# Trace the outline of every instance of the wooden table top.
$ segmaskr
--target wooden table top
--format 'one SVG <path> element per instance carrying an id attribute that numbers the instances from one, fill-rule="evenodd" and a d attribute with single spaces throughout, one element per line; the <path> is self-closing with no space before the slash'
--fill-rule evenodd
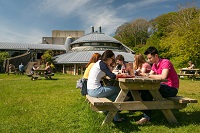
<path id="1" fill-rule="evenodd" d="M 117 80 L 121 82 L 147 82 L 145 83 L 154 82 L 165 82 L 168 80 L 166 79 L 154 79 L 146 77 L 136 76 L 138 77 L 130 78 L 118 78 Z"/>

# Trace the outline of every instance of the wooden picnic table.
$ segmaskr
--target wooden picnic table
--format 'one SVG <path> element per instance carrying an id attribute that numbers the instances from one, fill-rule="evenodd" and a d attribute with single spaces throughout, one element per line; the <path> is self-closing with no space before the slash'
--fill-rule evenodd
<path id="1" fill-rule="evenodd" d="M 87 99 L 90 101 L 92 109 L 95 111 L 108 111 L 108 113 L 102 124 L 103 125 L 111 122 L 118 111 L 127 110 L 153 110 L 157 109 L 162 111 L 169 123 L 178 123 L 178 122 L 175 117 L 171 110 L 172 109 L 178 109 L 183 108 L 187 106 L 187 103 L 195 103 L 198 101 L 195 99 L 186 98 L 178 96 L 176 97 L 171 97 L 168 99 L 163 98 L 160 93 L 159 89 L 161 82 L 166 81 L 168 80 L 152 79 L 145 77 L 136 77 L 134 78 L 119 78 L 117 81 L 119 82 L 119 86 L 121 89 L 115 101 L 113 102 L 105 98 L 97 98 L 91 97 L 87 95 Z M 152 95 L 154 99 L 153 101 L 142 101 L 140 94 L 141 89 L 142 90 L 149 90 Z M 129 91 L 130 91 L 133 97 L 134 101 L 124 101 Z"/>
<path id="2" fill-rule="evenodd" d="M 117 104 L 118 102 L 118 108 L 121 110 L 144 110 L 157 109 L 161 109 L 163 113 L 167 119 L 170 123 L 178 123 L 175 117 L 170 109 L 174 106 L 174 103 L 171 101 L 165 100 L 161 95 L 159 91 L 160 83 L 167 80 L 162 80 L 146 78 L 139 78 L 135 77 L 137 78 L 120 78 L 118 79 L 121 90 L 118 96 L 115 101 Z M 139 92 L 141 90 L 149 90 L 155 100 L 156 101 L 142 101 L 142 99 Z M 109 112 L 105 119 L 103 123 L 108 123 L 112 121 L 118 110 L 114 111 L 109 111 Z M 130 90 L 134 100 L 135 101 L 129 102 L 124 102 L 124 100 Z"/>
<path id="3" fill-rule="evenodd" d="M 54 73 L 48 74 L 46 74 L 46 70 L 44 68 L 40 68 L 36 70 L 34 70 L 34 74 L 30 75 L 31 76 L 31 80 L 35 80 L 39 78 L 40 77 L 45 77 L 47 79 L 52 79 L 51 76 L 54 76 Z"/>
<path id="4" fill-rule="evenodd" d="M 179 77 L 184 76 L 191 77 L 193 81 L 194 78 L 195 79 L 200 76 L 200 69 L 196 68 L 198 69 L 194 69 L 182 68 L 183 69 L 179 69 L 178 77 L 179 75 Z"/>

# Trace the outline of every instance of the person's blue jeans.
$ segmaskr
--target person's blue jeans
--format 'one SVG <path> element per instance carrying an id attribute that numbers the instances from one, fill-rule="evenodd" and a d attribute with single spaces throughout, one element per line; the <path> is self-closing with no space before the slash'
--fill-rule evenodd
<path id="1" fill-rule="evenodd" d="M 89 96 L 96 97 L 105 97 L 111 100 L 111 101 L 115 101 L 116 98 L 120 91 L 120 88 L 115 86 L 101 86 L 101 87 L 94 89 L 87 89 L 88 93 Z M 115 121 L 119 120 L 119 116 L 118 113 L 117 113 L 114 118 L 114 122 Z"/>
<path id="2" fill-rule="evenodd" d="M 101 87 L 94 89 L 87 89 L 88 93 L 88 95 L 92 96 L 93 97 L 105 97 L 111 100 L 111 101 L 115 101 L 115 100 L 117 96 L 120 91 L 120 88 L 115 86 L 101 86 Z"/>

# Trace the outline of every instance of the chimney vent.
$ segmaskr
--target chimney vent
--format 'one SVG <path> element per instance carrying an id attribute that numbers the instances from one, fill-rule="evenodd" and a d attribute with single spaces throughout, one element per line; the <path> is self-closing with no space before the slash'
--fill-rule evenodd
<path id="1" fill-rule="evenodd" d="M 94 26 L 91 26 L 92 30 L 92 34 L 94 31 Z"/>
<path id="2" fill-rule="evenodd" d="M 102 32 L 101 27 L 100 25 L 99 27 L 99 33 L 101 33 Z"/>

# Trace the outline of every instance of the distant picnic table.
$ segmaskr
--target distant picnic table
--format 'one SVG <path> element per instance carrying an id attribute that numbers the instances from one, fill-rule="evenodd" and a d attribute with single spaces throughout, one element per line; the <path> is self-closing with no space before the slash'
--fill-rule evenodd
<path id="1" fill-rule="evenodd" d="M 198 78 L 196 77 L 200 77 L 200 69 L 199 68 L 195 69 L 181 68 L 183 69 L 179 69 L 179 74 L 178 75 L 179 77 L 183 76 L 187 76 L 188 77 L 193 79 L 191 80 Z"/>
<path id="2" fill-rule="evenodd" d="M 40 68 L 36 70 L 35 69 L 33 74 L 27 74 L 27 76 L 31 77 L 31 80 L 35 80 L 39 78 L 40 77 L 45 77 L 47 79 L 52 79 L 52 76 L 54 76 L 54 73 L 46 74 L 46 70 L 44 68 Z"/>

